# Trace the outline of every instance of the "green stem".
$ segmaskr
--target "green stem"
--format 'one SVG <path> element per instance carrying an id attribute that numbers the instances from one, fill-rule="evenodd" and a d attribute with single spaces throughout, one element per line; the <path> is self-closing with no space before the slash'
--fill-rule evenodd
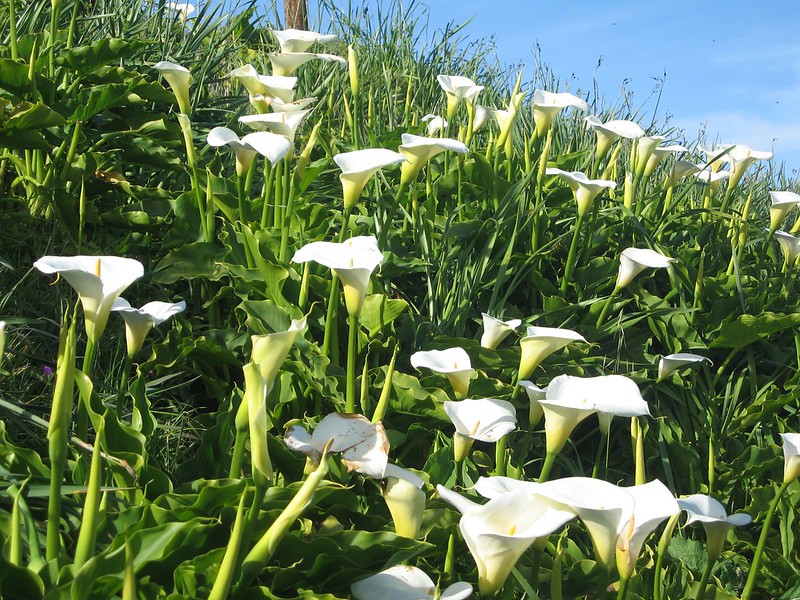
<path id="1" fill-rule="evenodd" d="M 495 448 L 495 469 L 494 476 L 506 476 L 506 460 L 507 434 L 497 440 Z"/>
<path id="2" fill-rule="evenodd" d="M 14 62 L 19 58 L 17 45 L 16 22 L 16 13 L 15 0 L 9 0 L 9 31 L 10 39 L 11 57 Z"/>
<path id="3" fill-rule="evenodd" d="M 627 595 L 627 591 L 630 578 L 624 578 L 620 580 L 620 584 L 617 595 L 617 600 L 624 600 Z"/>
<path id="4" fill-rule="evenodd" d="M 236 479 L 241 476 L 241 468 L 246 439 L 247 437 L 247 431 L 237 431 L 236 433 L 232 458 L 229 473 L 229 478 Z"/>
<path id="5" fill-rule="evenodd" d="M 778 490 L 774 499 L 770 505 L 764 520 L 761 533 L 751 565 L 745 587 L 740 600 L 749 600 L 753 592 L 761 561 L 762 556 L 767 539 L 769 537 L 771 521 L 783 494 L 792 482 L 793 481 L 784 481 Z"/>
<path id="6" fill-rule="evenodd" d="M 601 430 L 601 436 L 597 451 L 595 458 L 595 462 L 593 466 L 592 474 L 592 478 L 597 478 L 599 473 L 599 468 L 600 466 L 604 448 L 607 446 L 608 438 L 609 440 L 608 432 Z"/>
<path id="7" fill-rule="evenodd" d="M 129 373 L 132 368 L 133 358 L 130 354 L 127 354 L 121 378 L 117 396 L 116 407 L 116 412 L 117 416 L 121 421 L 125 406 L 125 397 L 126 399 L 128 389 Z"/>
<path id="8" fill-rule="evenodd" d="M 290 176 L 290 182 L 288 188 L 288 198 L 281 231 L 281 237 L 279 253 L 279 259 L 281 264 L 285 263 L 288 249 L 289 232 L 291 228 L 295 199 L 295 178 Z M 289 175 L 288 168 L 287 175 Z"/>
<path id="9" fill-rule="evenodd" d="M 74 561 L 74 569 L 78 570 L 94 555 L 97 533 L 97 523 L 99 514 L 100 504 L 102 469 L 102 462 L 100 437 L 102 436 L 102 426 L 95 439 L 92 455 L 89 478 L 81 520 L 81 524 Z"/>
<path id="10" fill-rule="evenodd" d="M 262 214 L 260 223 L 261 229 L 265 229 L 269 221 L 271 215 L 269 210 L 273 184 L 275 177 L 275 169 L 270 167 L 269 159 L 265 159 L 265 173 L 264 178 L 265 178 L 263 194 Z"/>
<path id="11" fill-rule="evenodd" d="M 564 272 L 560 288 L 561 293 L 565 295 L 571 276 L 572 270 L 574 266 L 578 240 L 580 236 L 580 231 L 584 218 L 584 214 L 578 214 L 576 220 L 575 226 L 573 231 L 573 235 L 568 254 Z"/>
<path id="12" fill-rule="evenodd" d="M 330 291 L 328 300 L 322 350 L 323 355 L 329 358 L 333 362 L 338 362 L 338 349 L 335 356 L 332 355 L 331 349 L 336 337 L 336 321 L 339 304 L 338 276 L 332 274 Z"/>
<path id="13" fill-rule="evenodd" d="M 596 328 L 600 328 L 604 321 L 612 304 L 613 299 L 617 296 L 619 290 L 615 287 L 614 291 L 611 294 L 607 299 L 604 304 L 596 322 Z"/>
<path id="14" fill-rule="evenodd" d="M 233 528 L 231 534 L 220 568 L 209 596 L 209 600 L 225 600 L 228 596 L 236 568 L 241 547 L 241 543 L 244 536 L 245 520 L 246 489 L 242 494 L 239 503 Z"/>
<path id="15" fill-rule="evenodd" d="M 384 248 L 387 237 L 392 224 L 393 219 L 399 205 L 401 197 L 408 185 L 401 182 L 397 189 L 394 201 L 386 213 L 386 218 L 381 228 L 378 241 L 379 248 Z"/>
<path id="16" fill-rule="evenodd" d="M 355 413 L 356 381 L 356 360 L 358 337 L 358 315 L 350 315 L 348 320 L 349 324 L 348 347 L 346 374 L 346 401 L 345 412 L 350 413 Z"/>
<path id="17" fill-rule="evenodd" d="M 658 544 L 656 561 L 655 566 L 653 596 L 654 600 L 662 600 L 662 588 L 661 584 L 662 578 L 662 567 L 664 556 L 665 556 L 675 527 L 681 514 L 679 511 L 669 519 L 666 525 Z"/>
<path id="18" fill-rule="evenodd" d="M 712 559 L 709 555 L 707 562 L 705 569 L 704 569 L 699 583 L 699 587 L 696 600 L 703 600 L 705 596 L 706 588 L 709 579 L 714 565 L 716 561 L 716 557 Z"/>
<path id="19" fill-rule="evenodd" d="M 557 454 L 548 452 L 546 455 L 545 459 L 540 476 L 538 480 L 539 484 L 547 481 L 551 470 L 553 466 Z"/>
<path id="20" fill-rule="evenodd" d="M 88 409 L 79 401 L 77 409 L 75 431 L 75 435 L 81 440 L 86 441 L 88 429 Z M 84 358 L 82 365 L 82 372 L 91 379 L 93 369 L 96 350 L 96 345 L 90 338 L 86 344 Z"/>

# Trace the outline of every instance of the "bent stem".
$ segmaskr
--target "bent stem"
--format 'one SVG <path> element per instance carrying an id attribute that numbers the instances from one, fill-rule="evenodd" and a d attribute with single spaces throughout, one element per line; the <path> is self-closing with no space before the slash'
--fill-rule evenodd
<path id="1" fill-rule="evenodd" d="M 707 562 L 706 566 L 703 571 L 699 584 L 699 587 L 696 600 L 703 600 L 705 596 L 706 587 L 712 571 L 714 565 L 716 561 L 716 557 L 709 556 Z"/>

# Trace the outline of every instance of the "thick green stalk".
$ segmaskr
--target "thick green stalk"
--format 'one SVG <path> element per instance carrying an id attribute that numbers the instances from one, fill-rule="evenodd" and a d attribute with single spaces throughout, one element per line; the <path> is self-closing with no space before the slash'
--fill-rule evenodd
<path id="1" fill-rule="evenodd" d="M 755 583 L 758 573 L 766 541 L 770 533 L 770 524 L 782 496 L 792 482 L 793 481 L 784 481 L 778 490 L 775 497 L 769 507 L 762 526 L 762 530 L 758 541 L 743 593 L 740 600 L 749 600 L 755 587 Z"/>
<path id="2" fill-rule="evenodd" d="M 347 363 L 346 370 L 346 399 L 345 412 L 350 413 L 355 413 L 356 381 L 356 368 L 355 364 L 356 360 L 358 339 L 358 315 L 350 315 L 348 320 L 349 326 Z"/>
<path id="3" fill-rule="evenodd" d="M 386 376 L 379 400 L 373 413 L 372 422 L 375 423 L 382 421 L 385 416 L 388 407 L 388 403 L 391 393 L 395 363 L 399 350 L 399 344 L 396 344 L 389 365 L 387 369 Z"/>
<path id="4" fill-rule="evenodd" d="M 89 478 L 81 520 L 81 524 L 74 561 L 75 570 L 79 570 L 94 554 L 97 534 L 97 523 L 99 514 L 102 477 L 102 458 L 100 448 L 100 438 L 102 434 L 102 425 L 94 441 Z"/>
<path id="5" fill-rule="evenodd" d="M 662 578 L 662 570 L 663 560 L 666 553 L 676 525 L 681 515 L 681 511 L 669 518 L 658 544 L 657 551 L 657 556 L 655 566 L 653 596 L 654 600 L 662 600 L 662 588 L 661 584 Z"/>
<path id="6" fill-rule="evenodd" d="M 82 402 L 78 402 L 75 429 L 75 435 L 81 440 L 86 441 L 88 429 L 88 408 Z M 89 338 L 86 343 L 85 351 L 81 370 L 84 375 L 91 379 L 96 351 L 96 344 Z"/>
<path id="7" fill-rule="evenodd" d="M 547 481 L 551 470 L 553 466 L 557 453 L 549 452 L 546 455 L 545 459 L 540 476 L 538 480 L 539 484 Z"/>
<path id="8" fill-rule="evenodd" d="M 271 215 L 269 210 L 272 190 L 276 169 L 270 167 L 269 160 L 265 158 L 265 167 L 263 197 L 262 212 L 260 224 L 261 229 L 265 229 L 269 221 Z"/>
<path id="9" fill-rule="evenodd" d="M 16 28 L 16 9 L 15 4 L 16 0 L 9 0 L 9 31 L 11 55 L 12 60 L 16 61 L 19 56 L 18 52 Z"/>
<path id="10" fill-rule="evenodd" d="M 322 354 L 338 364 L 338 348 L 333 354 L 331 351 L 334 340 L 338 337 L 336 334 L 336 321 L 338 310 L 340 297 L 338 287 L 338 276 L 332 273 L 331 280 L 331 284 L 327 306 L 325 326 L 322 349 Z"/>
<path id="11" fill-rule="evenodd" d="M 234 524 L 228 544 L 216 578 L 209 596 L 209 600 L 225 600 L 228 596 L 235 572 L 237 568 L 238 558 L 241 548 L 241 544 L 244 536 L 245 518 L 246 491 L 242 493 L 238 507 Z"/>
<path id="12" fill-rule="evenodd" d="M 579 213 L 577 216 L 572 239 L 568 253 L 567 259 L 564 272 L 561 283 L 560 290 L 562 294 L 565 294 L 571 278 L 572 270 L 574 266 L 576 255 L 577 245 L 580 234 L 581 227 L 584 219 L 584 215 Z"/>
<path id="13" fill-rule="evenodd" d="M 117 416 L 121 421 L 125 406 L 125 398 L 127 397 L 129 376 L 129 372 L 131 371 L 133 363 L 133 357 L 129 354 L 127 354 L 121 378 L 116 401 L 116 412 Z"/>
<path id="14" fill-rule="evenodd" d="M 713 558 L 709 555 L 706 566 L 704 569 L 699 582 L 699 587 L 696 600 L 703 600 L 705 596 L 706 587 L 712 571 L 714 565 L 716 561 L 716 557 Z"/>
<path id="15" fill-rule="evenodd" d="M 628 585 L 631 577 L 621 578 L 617 596 L 617 600 L 623 600 L 626 598 L 627 594 Z"/>

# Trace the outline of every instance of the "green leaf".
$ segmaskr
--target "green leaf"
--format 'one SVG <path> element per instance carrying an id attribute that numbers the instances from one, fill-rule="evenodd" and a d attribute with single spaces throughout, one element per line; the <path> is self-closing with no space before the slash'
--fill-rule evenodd
<path id="1" fill-rule="evenodd" d="M 214 244 L 203 242 L 197 242 L 183 246 L 169 253 L 156 267 L 153 273 L 153 281 L 164 284 L 170 284 L 180 280 L 190 280 L 202 277 L 213 279 L 219 278 L 220 270 L 219 261 L 225 256 L 225 250 Z"/>
<path id="2" fill-rule="evenodd" d="M 758 316 L 745 314 L 740 316 L 733 322 L 723 326 L 717 338 L 712 342 L 711 347 L 718 347 L 729 348 L 738 350 L 775 332 L 800 325 L 800 313 L 780 314 L 765 312 Z"/>
<path id="3" fill-rule="evenodd" d="M 374 337 L 406 310 L 408 304 L 405 300 L 399 299 L 391 299 L 382 294 L 373 294 L 366 297 L 360 316 L 358 321 L 368 329 L 370 337 Z"/>
<path id="4" fill-rule="evenodd" d="M 129 96 L 133 84 L 106 84 L 92 87 L 80 94 L 77 107 L 69 119 L 71 123 L 82 121 L 86 121 L 92 117 L 112 108 L 130 103 Z"/>
<path id="5" fill-rule="evenodd" d="M 15 106 L 11 114 L 3 125 L 3 129 L 8 130 L 37 129 L 45 129 L 51 127 L 59 127 L 66 124 L 66 120 L 59 114 L 40 102 L 35 104 L 28 102 L 23 102 Z"/>
<path id="6" fill-rule="evenodd" d="M 43 136 L 38 131 L 25 129 L 21 130 L 15 130 L 7 131 L 0 129 L 0 147 L 19 150 L 24 149 L 46 149 L 48 144 Z"/>
<path id="7" fill-rule="evenodd" d="M 139 40 L 124 40 L 116 38 L 104 38 L 96 41 L 89 45 L 72 48 L 60 56 L 56 62 L 61 65 L 65 64 L 77 71 L 80 75 L 84 75 L 102 66 L 133 56 L 148 47 L 152 43 Z"/>

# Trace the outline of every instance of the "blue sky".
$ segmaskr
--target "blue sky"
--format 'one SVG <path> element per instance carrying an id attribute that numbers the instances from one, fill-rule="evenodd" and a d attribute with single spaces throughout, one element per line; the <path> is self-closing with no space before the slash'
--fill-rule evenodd
<path id="1" fill-rule="evenodd" d="M 649 98 L 659 78 L 664 80 L 658 112 L 671 114 L 671 123 L 686 130 L 689 141 L 695 139 L 702 126 L 706 129 L 708 142 L 743 143 L 757 150 L 773 150 L 777 161 L 786 161 L 788 175 L 800 167 L 800 5 L 797 0 L 726 1 L 712 0 L 616 0 L 612 2 L 589 0 L 425 0 L 432 31 L 473 18 L 464 31 L 471 37 L 494 36 L 500 61 L 511 65 L 520 61 L 527 63 L 526 80 L 531 78 L 534 45 L 539 44 L 543 61 L 550 65 L 563 87 L 586 98 L 595 78 L 607 105 L 617 105 L 623 85 L 634 94 L 634 107 L 644 105 L 641 125 L 649 125 L 656 105 L 655 97 Z"/>

